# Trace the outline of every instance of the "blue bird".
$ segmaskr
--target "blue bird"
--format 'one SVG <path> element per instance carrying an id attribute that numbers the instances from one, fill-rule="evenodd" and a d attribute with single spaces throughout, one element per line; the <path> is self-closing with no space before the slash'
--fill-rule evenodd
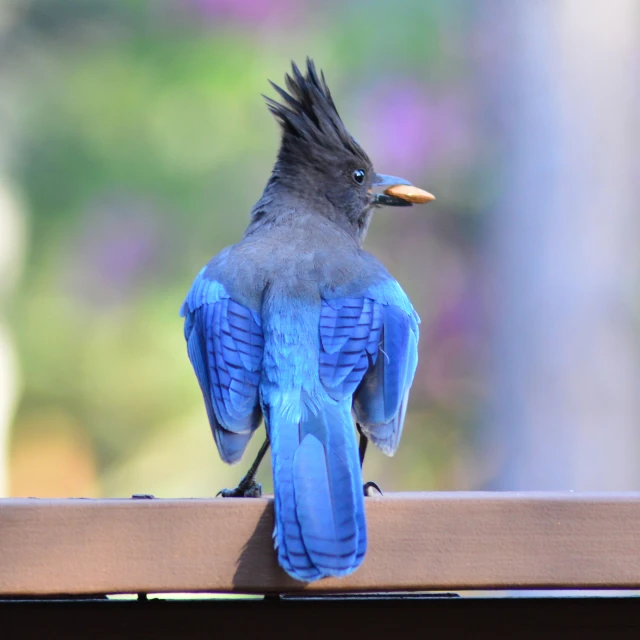
<path id="1" fill-rule="evenodd" d="M 254 465 L 236 490 L 222 492 L 227 496 L 260 495 L 254 472 L 270 444 L 275 498 L 275 545 L 280 566 L 292 577 L 303 582 L 350 574 L 362 563 L 368 545 L 361 466 L 368 438 L 389 457 L 395 453 L 401 436 L 409 392 L 418 361 L 419 318 L 401 287 L 377 259 L 361 248 L 375 207 L 380 205 L 411 206 L 410 197 L 372 193 L 373 187 L 413 186 L 404 179 L 376 174 L 369 157 L 344 127 L 324 77 L 308 58 L 304 76 L 295 64 L 286 79 L 287 92 L 271 82 L 283 103 L 266 98 L 268 107 L 283 129 L 278 158 L 261 197 L 254 207 L 243 240 L 219 253 L 198 274 L 181 309 L 189 356 L 202 391 L 210 425 L 221 458 L 230 465 L 240 460 L 250 439 L 264 418 L 267 438 Z M 361 438 L 358 446 L 354 418 Z"/>

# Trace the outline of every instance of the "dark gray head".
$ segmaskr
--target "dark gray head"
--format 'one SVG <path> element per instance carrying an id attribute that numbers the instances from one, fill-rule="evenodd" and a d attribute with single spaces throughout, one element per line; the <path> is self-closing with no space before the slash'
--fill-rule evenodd
<path id="1" fill-rule="evenodd" d="M 382 185 L 412 184 L 403 179 L 376 174 L 368 155 L 349 133 L 341 120 L 322 72 L 318 76 L 313 61 L 307 58 L 306 76 L 302 74 L 296 64 L 292 62 L 292 74 L 285 76 L 287 91 L 271 83 L 282 99 L 282 104 L 265 96 L 269 109 L 282 127 L 282 140 L 277 160 L 263 197 L 272 201 L 285 200 L 291 203 L 303 203 L 306 209 L 318 212 L 350 231 L 360 242 L 364 237 L 375 205 L 411 206 L 409 202 L 389 196 L 372 194 L 372 187 Z M 254 216 L 260 213 L 259 205 L 254 210 Z"/>

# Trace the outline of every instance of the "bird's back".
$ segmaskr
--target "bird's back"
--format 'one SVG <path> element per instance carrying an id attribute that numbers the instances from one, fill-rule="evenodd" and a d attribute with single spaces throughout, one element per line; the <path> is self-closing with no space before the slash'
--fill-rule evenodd
<path id="1" fill-rule="evenodd" d="M 273 225 L 266 225 L 247 235 L 238 243 L 225 249 L 208 264 L 203 273 L 207 278 L 221 282 L 233 298 L 259 314 L 262 310 L 266 292 L 274 288 L 292 299 L 303 298 L 310 301 L 356 295 L 377 282 L 383 282 L 391 278 L 384 266 L 373 256 L 362 249 L 352 237 L 333 222 L 315 214 L 306 214 L 293 209 L 286 213 L 281 213 Z"/>
<path id="2" fill-rule="evenodd" d="M 241 242 L 222 251 L 199 275 L 185 303 L 185 330 L 194 367 L 199 376 L 220 453 L 229 462 L 237 461 L 263 414 L 271 445 L 276 505 L 276 540 L 280 564 L 293 576 L 304 581 L 348 574 L 360 565 L 366 550 L 366 531 L 361 471 L 352 413 L 356 391 L 370 370 L 388 414 L 374 416 L 373 420 L 387 423 L 403 411 L 397 390 L 385 391 L 384 373 L 379 372 L 382 359 L 377 357 L 389 302 L 408 307 L 403 313 L 408 333 L 411 307 L 403 292 L 380 263 L 331 220 L 294 211 L 279 214 L 276 221 L 247 234 Z M 398 436 L 383 434 L 376 444 L 399 437 L 399 428 L 384 426 Z M 399 377 L 403 393 L 407 380 L 406 372 Z M 412 379 L 415 365 L 404 362 Z"/>

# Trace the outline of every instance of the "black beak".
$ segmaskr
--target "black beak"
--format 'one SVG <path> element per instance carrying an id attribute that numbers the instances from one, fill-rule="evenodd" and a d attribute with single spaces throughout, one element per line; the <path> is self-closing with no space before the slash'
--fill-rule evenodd
<path id="1" fill-rule="evenodd" d="M 385 187 L 399 185 L 414 186 L 410 182 L 402 178 L 381 174 L 376 174 L 371 184 L 376 187 L 380 186 Z M 406 200 L 381 193 L 382 194 L 375 194 L 373 198 L 373 204 L 380 206 L 412 206 L 412 203 Z"/>

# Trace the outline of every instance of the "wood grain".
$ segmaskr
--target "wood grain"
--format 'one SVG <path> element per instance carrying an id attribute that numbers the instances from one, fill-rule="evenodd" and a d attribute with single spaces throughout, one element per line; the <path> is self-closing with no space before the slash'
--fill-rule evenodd
<path id="1" fill-rule="evenodd" d="M 350 577 L 304 585 L 289 578 L 277 565 L 272 542 L 272 499 L 142 500 L 62 500 L 16 499 L 0 500 L 0 595 L 192 592 L 268 593 L 307 590 L 331 592 L 539 588 L 640 588 L 640 494 L 424 493 L 388 495 L 366 499 L 370 547 L 363 566 Z"/>

